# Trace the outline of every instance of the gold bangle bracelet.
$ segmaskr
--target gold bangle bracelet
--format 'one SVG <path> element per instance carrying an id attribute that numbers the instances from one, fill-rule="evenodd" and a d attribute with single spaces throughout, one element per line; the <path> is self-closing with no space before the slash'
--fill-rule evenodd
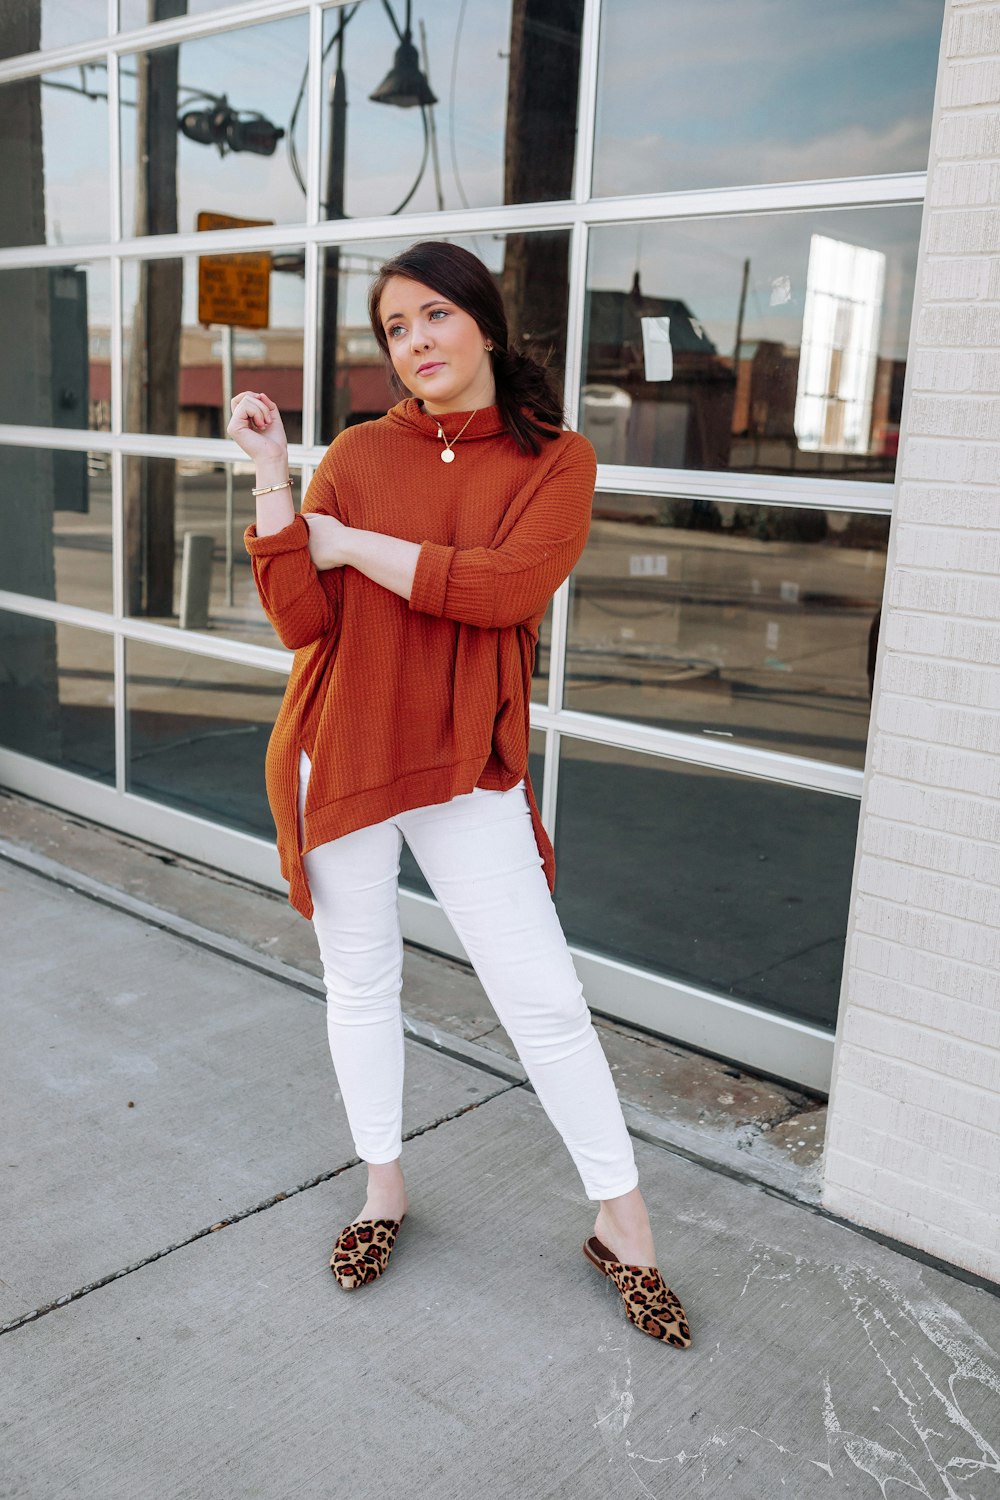
<path id="1" fill-rule="evenodd" d="M 255 488 L 251 490 L 252 495 L 256 496 L 287 488 L 292 488 L 292 482 L 290 479 L 280 484 L 267 487 Z"/>

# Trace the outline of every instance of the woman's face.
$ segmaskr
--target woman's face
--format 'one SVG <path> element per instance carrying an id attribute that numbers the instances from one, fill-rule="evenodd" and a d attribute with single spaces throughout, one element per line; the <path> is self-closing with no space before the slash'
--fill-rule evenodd
<path id="1" fill-rule="evenodd" d="M 406 388 L 423 401 L 426 412 L 436 415 L 451 411 L 470 411 L 494 404 L 496 397 L 491 360 L 485 346 L 487 341 L 473 317 L 445 297 L 420 282 L 397 276 L 387 281 L 380 300 L 380 315 L 394 369 Z"/>

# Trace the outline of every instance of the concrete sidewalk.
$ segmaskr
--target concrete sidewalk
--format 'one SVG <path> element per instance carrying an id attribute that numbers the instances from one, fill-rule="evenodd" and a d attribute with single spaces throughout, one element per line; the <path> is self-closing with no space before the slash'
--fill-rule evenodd
<path id="1" fill-rule="evenodd" d="M 457 1036 L 447 1052 L 426 1029 L 407 1040 L 404 1157 L 412 1206 L 385 1277 L 355 1294 L 342 1293 L 326 1266 L 333 1234 L 361 1208 L 365 1172 L 354 1156 L 327 1051 L 324 1008 L 310 991 L 229 954 L 8 861 L 0 865 L 6 1228 L 0 1303 L 4 1438 L 0 1496 L 29 1500 L 337 1497 L 385 1490 L 429 1500 L 518 1497 L 829 1496 L 1000 1498 L 1000 1302 L 992 1292 L 927 1266 L 763 1185 L 642 1138 L 636 1149 L 663 1270 L 691 1316 L 694 1346 L 676 1352 L 631 1328 L 615 1291 L 580 1254 L 594 1218 L 569 1157 L 515 1064 Z"/>

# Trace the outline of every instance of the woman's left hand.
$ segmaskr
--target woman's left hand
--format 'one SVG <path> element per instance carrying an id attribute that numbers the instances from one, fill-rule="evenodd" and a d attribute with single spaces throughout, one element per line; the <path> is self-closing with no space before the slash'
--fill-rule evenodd
<path id="1" fill-rule="evenodd" d="M 350 528 L 335 518 L 324 514 L 310 513 L 303 516 L 309 529 L 309 552 L 315 567 L 321 571 L 346 564 L 345 541 Z"/>

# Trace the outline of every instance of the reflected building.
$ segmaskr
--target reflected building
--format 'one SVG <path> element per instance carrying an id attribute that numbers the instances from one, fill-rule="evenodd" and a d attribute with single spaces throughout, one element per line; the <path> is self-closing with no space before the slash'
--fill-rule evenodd
<path id="1" fill-rule="evenodd" d="M 588 385 L 611 386 L 629 396 L 629 415 L 625 430 L 625 461 L 646 467 L 725 470 L 728 466 L 735 382 L 731 361 L 722 358 L 701 324 L 682 300 L 644 295 L 637 271 L 628 292 L 595 289 L 590 293 L 588 311 L 588 359 L 586 377 Z M 644 350 L 643 322 L 647 320 L 665 320 L 672 356 L 672 371 L 668 381 L 649 380 Z M 588 402 L 584 397 L 581 428 L 594 443 L 600 460 L 615 462 L 602 448 L 602 425 L 588 420 Z"/>

